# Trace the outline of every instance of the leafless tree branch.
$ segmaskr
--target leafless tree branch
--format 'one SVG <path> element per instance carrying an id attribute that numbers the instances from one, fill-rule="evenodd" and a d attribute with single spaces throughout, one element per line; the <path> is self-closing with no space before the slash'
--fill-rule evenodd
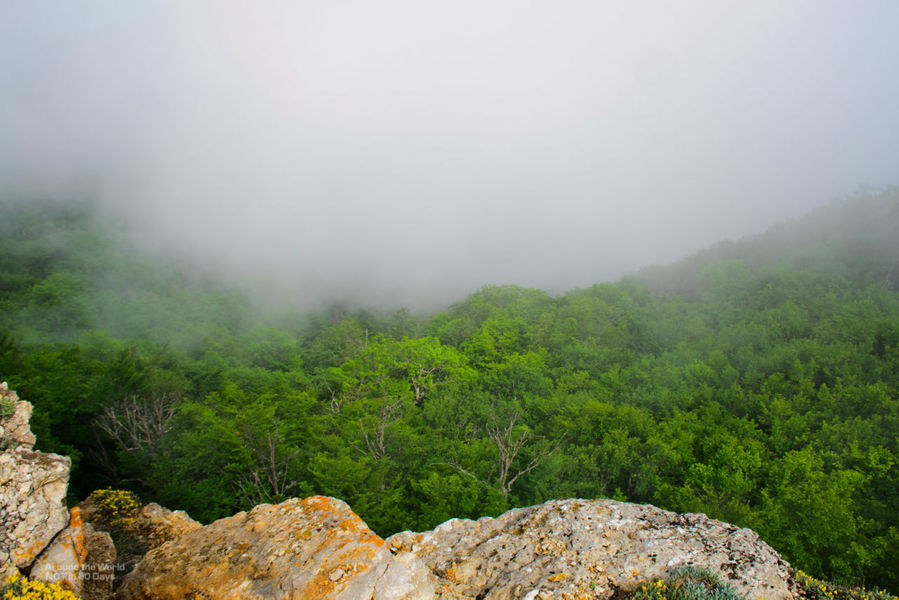
<path id="1" fill-rule="evenodd" d="M 128 396 L 118 402 L 108 406 L 96 422 L 97 426 L 127 452 L 133 454 L 152 454 L 158 451 L 161 440 L 171 429 L 172 420 L 175 414 L 176 398 L 167 393 L 155 394 L 147 396 Z"/>

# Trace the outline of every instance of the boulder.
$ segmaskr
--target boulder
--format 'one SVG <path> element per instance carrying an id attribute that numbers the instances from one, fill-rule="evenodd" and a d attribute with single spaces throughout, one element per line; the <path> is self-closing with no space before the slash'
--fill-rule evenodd
<path id="1" fill-rule="evenodd" d="M 679 514 L 648 506 L 605 500 L 562 500 L 510 511 L 496 518 L 483 518 L 476 521 L 453 519 L 426 533 L 400 532 L 386 541 L 393 552 L 412 552 L 422 559 L 439 579 L 443 598 L 499 600 L 526 599 L 613 598 L 618 592 L 633 590 L 639 582 L 665 577 L 673 569 L 683 566 L 705 567 L 717 573 L 749 600 L 791 600 L 797 596 L 790 566 L 752 531 L 711 519 L 701 514 Z"/>
<path id="2" fill-rule="evenodd" d="M 112 592 L 116 555 L 115 548 L 108 533 L 96 531 L 90 524 L 82 522 L 80 509 L 76 507 L 70 510 L 69 526 L 59 533 L 53 541 L 32 564 L 29 577 L 48 583 L 58 583 L 73 592 L 84 600 L 107 600 Z"/>
<path id="3" fill-rule="evenodd" d="M 332 498 L 317 496 L 303 500 L 293 499 L 277 505 L 264 504 L 183 534 L 149 552 L 124 580 L 115 597 L 121 600 L 179 600 L 192 598 L 243 599 L 425 600 L 434 598 L 435 581 L 432 574 L 417 557 L 410 553 L 392 554 L 381 539 L 344 503 Z"/>
<path id="4" fill-rule="evenodd" d="M 29 576 L 47 583 L 59 583 L 67 589 L 74 591 L 76 595 L 81 595 L 82 589 L 82 580 L 81 573 L 87 556 L 84 532 L 79 509 L 71 508 L 69 525 L 58 534 L 51 543 L 32 564 Z"/>
<path id="5" fill-rule="evenodd" d="M 0 386 L 0 400 L 6 406 L 14 406 L 14 412 L 0 421 L 0 508 L 0 575 L 16 573 L 18 568 L 27 568 L 61 529 L 65 528 L 70 518 L 65 502 L 71 461 L 68 457 L 32 451 L 35 440 L 28 423 L 32 409 L 30 403 L 19 400 L 4 382 Z"/>

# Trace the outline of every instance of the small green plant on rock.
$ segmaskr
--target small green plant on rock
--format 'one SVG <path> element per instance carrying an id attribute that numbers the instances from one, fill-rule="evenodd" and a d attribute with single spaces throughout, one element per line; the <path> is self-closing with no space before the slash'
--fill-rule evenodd
<path id="1" fill-rule="evenodd" d="M 864 587 L 855 587 L 843 586 L 817 579 L 810 576 L 801 570 L 797 570 L 796 580 L 799 584 L 804 596 L 810 600 L 899 600 L 899 597 L 893 595 L 888 592 L 876 589 L 869 590 Z"/>
<path id="2" fill-rule="evenodd" d="M 12 398 L 4 396 L 5 397 L 0 397 L 0 419 L 5 419 L 11 417 L 15 413 L 16 403 Z"/>
<path id="3" fill-rule="evenodd" d="M 718 575 L 707 569 L 696 567 L 682 567 L 672 571 L 670 575 L 665 579 L 652 580 L 644 583 L 637 588 L 630 597 L 630 600 L 745 600 L 729 583 L 722 583 Z"/>

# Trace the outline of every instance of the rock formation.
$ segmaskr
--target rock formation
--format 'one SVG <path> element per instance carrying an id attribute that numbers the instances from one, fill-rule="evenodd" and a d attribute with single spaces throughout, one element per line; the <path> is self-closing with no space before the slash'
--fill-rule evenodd
<path id="1" fill-rule="evenodd" d="M 421 561 L 410 553 L 391 554 L 382 539 L 375 534 L 342 501 L 316 496 L 304 500 L 292 499 L 277 505 L 262 505 L 187 533 L 151 551 L 125 579 L 117 595 L 120 600 L 176 600 L 197 598 L 244 599 L 424 600 L 434 598 L 434 578 Z"/>
<path id="2" fill-rule="evenodd" d="M 78 507 L 68 511 L 65 501 L 71 462 L 67 457 L 33 451 L 35 437 L 29 428 L 32 404 L 20 400 L 4 381 L 0 386 L 0 474 L 0 582 L 7 575 L 24 573 L 48 583 L 60 582 L 87 600 L 103 600 L 112 594 L 112 571 L 116 556 L 110 536 L 83 522 Z"/>
<path id="3" fill-rule="evenodd" d="M 187 532 L 201 527 L 201 524 L 193 520 L 183 511 L 171 511 L 155 503 L 144 504 L 130 516 L 129 523 L 116 526 L 105 521 L 92 496 L 80 503 L 78 507 L 85 522 L 89 522 L 99 530 L 113 530 L 116 534 L 118 547 L 113 547 L 115 568 L 113 572 L 116 578 L 123 576 L 133 568 L 148 551 Z"/>
<path id="4" fill-rule="evenodd" d="M 80 509 L 76 507 L 70 510 L 69 525 L 60 532 L 34 562 L 30 568 L 29 577 L 48 583 L 63 583 L 65 587 L 86 600 L 104 600 L 112 596 L 116 551 L 110 535 L 106 532 L 96 530 L 90 523 L 82 522 Z"/>
<path id="5" fill-rule="evenodd" d="M 385 544 L 341 501 L 321 496 L 258 507 L 187 533 L 151 551 L 127 578 L 117 596 L 121 600 L 209 598 L 292 599 L 423 599 L 460 600 L 611 599 L 647 580 L 662 578 L 681 566 L 703 567 L 716 572 L 749 600 L 792 600 L 797 594 L 790 566 L 753 532 L 695 514 L 681 515 L 649 506 L 602 500 L 562 500 L 510 511 L 496 518 L 449 521 L 426 533 L 403 532 L 390 537 Z"/>
<path id="6" fill-rule="evenodd" d="M 87 600 L 105 600 L 113 596 L 113 571 L 135 565 L 114 595 L 119 600 L 241 599 L 430 600 L 566 600 L 585 599 L 612 600 L 648 580 L 663 578 L 679 566 L 703 567 L 717 573 L 749 600 L 794 600 L 799 596 L 790 566 L 753 532 L 697 514 L 677 514 L 654 507 L 604 500 L 558 500 L 475 521 L 453 519 L 426 533 L 401 532 L 383 541 L 342 501 L 319 496 L 272 505 L 264 504 L 203 527 L 183 513 L 148 503 L 129 516 L 127 525 L 115 527 L 119 556 L 96 505 L 89 499 L 70 512 L 64 507 L 70 462 L 66 457 L 32 451 L 35 440 L 28 424 L 32 408 L 4 384 L 0 384 L 0 574 L 27 573 L 44 581 L 63 581 Z"/>
<path id="7" fill-rule="evenodd" d="M 201 524 L 191 518 L 183 511 L 171 511 L 155 503 L 150 503 L 141 507 L 134 516 L 134 521 L 127 529 L 138 536 L 149 550 L 155 548 L 186 533 L 200 528 Z"/>
<path id="8" fill-rule="evenodd" d="M 453 519 L 426 533 L 401 532 L 386 540 L 393 552 L 409 551 L 419 556 L 438 577 L 444 598 L 501 600 L 538 597 L 543 599 L 612 598 L 617 592 L 633 590 L 639 582 L 665 577 L 673 568 L 684 566 L 704 567 L 716 572 L 749 600 L 787 600 L 795 596 L 791 567 L 752 531 L 717 521 L 700 514 L 678 514 L 653 507 L 606 500 L 562 500 L 510 511 L 496 518 L 483 518 L 476 521 Z"/>
<path id="9" fill-rule="evenodd" d="M 35 439 L 28 426 L 32 410 L 31 404 L 20 400 L 4 381 L 0 386 L 0 407 L 7 416 L 0 419 L 0 517 L 0 575 L 12 574 L 29 567 L 59 531 L 69 523 L 69 515 L 65 502 L 71 461 L 68 457 L 32 451 Z"/>

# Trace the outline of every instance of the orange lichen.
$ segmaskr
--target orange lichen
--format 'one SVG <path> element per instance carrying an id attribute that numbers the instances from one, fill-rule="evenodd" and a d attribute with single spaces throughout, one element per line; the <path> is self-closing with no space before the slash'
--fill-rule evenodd
<path id="1" fill-rule="evenodd" d="M 74 545 L 73 549 L 75 557 L 78 559 L 79 565 L 83 564 L 86 559 L 87 555 L 83 530 L 83 526 L 79 507 L 73 507 L 70 511 L 70 517 L 69 526 L 72 530 L 72 538 Z"/>
<path id="2" fill-rule="evenodd" d="M 301 599 L 306 600 L 323 600 L 327 598 L 332 598 L 337 587 L 343 587 L 351 575 L 367 570 L 375 552 L 371 547 L 357 547 L 342 549 L 334 552 L 327 556 L 311 581 L 302 592 Z M 331 578 L 332 574 L 339 570 L 343 571 L 343 575 L 335 579 Z"/>
<path id="3" fill-rule="evenodd" d="M 39 540 L 37 540 L 21 549 L 18 548 L 13 550 L 11 554 L 16 560 L 18 564 L 30 564 L 44 548 L 45 544 Z"/>

